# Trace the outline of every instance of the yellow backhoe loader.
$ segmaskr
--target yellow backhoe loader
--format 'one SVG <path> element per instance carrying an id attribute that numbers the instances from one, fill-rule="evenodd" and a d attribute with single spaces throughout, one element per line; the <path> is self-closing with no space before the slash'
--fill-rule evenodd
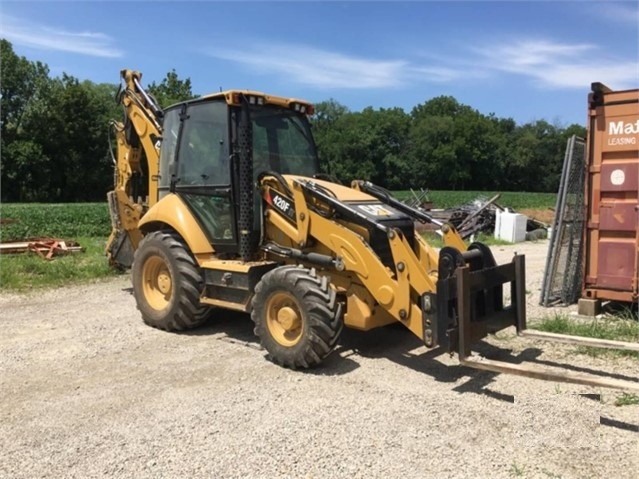
<path id="1" fill-rule="evenodd" d="M 399 321 L 431 348 L 458 354 L 461 363 L 475 368 L 571 382 L 628 389 L 639 388 L 639 383 L 549 371 L 528 366 L 471 357 L 471 346 L 491 332 L 514 326 L 521 335 L 558 339 L 526 329 L 524 256 L 514 256 L 512 262 L 497 266 L 489 248 L 480 243 L 465 244 L 452 225 L 439 223 L 423 211 L 400 202 L 387 191 L 366 181 L 355 181 L 348 187 L 321 173 L 308 119 L 314 107 L 305 101 L 250 91 L 223 91 L 161 109 L 141 85 L 141 73 L 123 69 L 121 90 L 116 98 L 124 107 L 124 122 L 112 121 L 117 141 L 114 190 L 107 194 L 113 227 L 106 251 L 112 265 L 131 269 L 134 296 L 145 323 L 170 332 L 194 328 L 206 320 L 214 307 L 250 313 L 262 345 L 273 362 L 292 369 L 316 366 L 334 350 L 344 326 L 365 331 Z M 415 230 L 415 221 L 438 224 L 446 245 L 437 252 Z M 597 345 L 639 350 L 638 344 L 599 341 Z"/>

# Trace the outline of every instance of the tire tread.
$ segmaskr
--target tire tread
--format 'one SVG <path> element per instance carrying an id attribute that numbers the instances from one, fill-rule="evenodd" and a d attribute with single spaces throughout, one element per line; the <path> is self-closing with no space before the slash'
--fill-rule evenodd
<path id="1" fill-rule="evenodd" d="M 255 324 L 255 334 L 260 337 L 262 346 L 268 351 L 270 359 L 277 364 L 294 369 L 315 367 L 332 352 L 343 330 L 342 307 L 338 302 L 336 292 L 330 286 L 327 276 L 319 276 L 314 268 L 288 265 L 280 267 L 266 274 L 256 286 L 251 317 Z M 267 298 L 269 290 L 276 288 L 283 289 L 294 293 L 307 312 L 308 327 L 297 345 L 291 348 L 286 348 L 270 338 L 266 324 L 264 302 Z"/>

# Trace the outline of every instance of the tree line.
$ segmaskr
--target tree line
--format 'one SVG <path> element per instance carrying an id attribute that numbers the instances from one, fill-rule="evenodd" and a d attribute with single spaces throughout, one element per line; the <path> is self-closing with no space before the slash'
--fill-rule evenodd
<path id="1" fill-rule="evenodd" d="M 567 138 L 574 134 L 585 136 L 585 128 L 576 124 L 564 127 L 541 120 L 518 126 L 513 119 L 483 114 L 449 96 L 440 96 L 415 106 L 409 114 L 400 108 L 376 109 L 369 107 L 360 112 L 353 112 L 333 98 L 316 104 L 311 122 L 323 169 L 347 184 L 354 178 L 365 179 L 390 189 L 422 188 L 452 190 L 487 190 L 557 192 Z M 16 55 L 11 43 L 3 39 L 0 43 L 1 62 L 0 79 L 1 99 L 0 164 L 1 200 L 5 202 L 55 202 L 102 201 L 113 182 L 112 140 L 109 135 L 109 120 L 122 118 L 121 107 L 114 102 L 118 84 L 98 84 L 65 74 L 52 78 L 47 64 Z M 152 81 L 147 87 L 162 106 L 197 97 L 192 91 L 190 78 L 181 79 L 173 69 L 159 84 Z"/>

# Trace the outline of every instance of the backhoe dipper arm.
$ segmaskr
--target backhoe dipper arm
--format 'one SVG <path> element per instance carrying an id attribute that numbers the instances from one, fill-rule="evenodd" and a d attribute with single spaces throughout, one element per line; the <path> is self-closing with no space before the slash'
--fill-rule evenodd
<path id="1" fill-rule="evenodd" d="M 116 99 L 124 107 L 124 118 L 123 122 L 112 120 L 111 125 L 114 131 L 117 143 L 117 154 L 114 160 L 115 173 L 114 178 L 114 190 L 107 194 L 112 226 L 112 231 L 107 243 L 106 252 L 110 263 L 114 266 L 124 268 L 132 266 L 133 253 L 142 237 L 138 227 L 138 222 L 147 209 L 157 201 L 157 182 L 159 170 L 159 157 L 162 128 L 162 110 L 140 84 L 141 73 L 133 70 L 121 70 L 121 77 L 124 82 Z"/>

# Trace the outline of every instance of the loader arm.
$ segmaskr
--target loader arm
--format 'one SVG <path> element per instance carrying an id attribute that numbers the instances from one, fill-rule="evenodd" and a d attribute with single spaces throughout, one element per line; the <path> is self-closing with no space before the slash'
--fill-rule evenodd
<path id="1" fill-rule="evenodd" d="M 606 378 L 596 375 L 552 371 L 529 364 L 518 364 L 477 358 L 470 353 L 473 345 L 488 335 L 512 326 L 521 337 L 581 345 L 592 345 L 592 340 L 572 336 L 543 334 L 527 329 L 526 316 L 525 257 L 517 254 L 509 264 L 497 265 L 489 248 L 480 243 L 456 248 L 461 240 L 453 228 L 444 237 L 448 244 L 437 253 L 420 238 L 411 243 L 401 230 L 372 221 L 355 208 L 356 203 L 340 200 L 319 181 L 286 176 L 287 185 L 282 188 L 281 179 L 265 178 L 261 186 L 267 205 L 274 206 L 273 198 L 279 198 L 280 207 L 267 207 L 264 213 L 268 229 L 278 232 L 280 243 L 268 242 L 263 248 L 268 253 L 291 258 L 297 263 L 304 263 L 330 274 L 332 283 L 346 299 L 345 325 L 365 330 L 369 319 L 372 328 L 389 322 L 376 320 L 380 315 L 376 309 L 382 308 L 385 317 L 403 324 L 430 348 L 439 348 L 442 352 L 457 353 L 461 365 L 473 368 L 555 381 L 629 390 L 639 390 L 639 382 Z M 366 222 L 385 233 L 392 258 L 392 264 L 385 263 L 356 228 Z M 594 341 L 598 345 L 609 348 L 639 350 L 639 344 L 610 341 Z M 423 214 L 419 211 L 410 216 L 417 218 Z M 503 294 L 504 286 L 509 286 L 507 295 Z M 393 206 L 393 200 L 384 203 Z"/>
<path id="2" fill-rule="evenodd" d="M 149 94 L 140 85 L 141 73 L 131 70 L 121 70 L 121 76 L 123 83 L 116 99 L 124 107 L 124 121 L 111 121 L 111 127 L 115 134 L 117 152 L 114 161 L 114 189 L 107 194 L 112 230 L 106 246 L 107 256 L 111 265 L 122 268 L 131 267 L 134 252 L 143 236 L 138 227 L 138 222 L 147 209 L 157 201 L 157 186 L 160 146 L 162 131 L 162 111 Z"/>
<path id="3" fill-rule="evenodd" d="M 331 273 L 332 280 L 338 284 L 346 284 L 345 291 L 353 283 L 363 286 L 363 303 L 373 303 L 373 308 L 382 308 L 389 316 L 403 324 L 430 347 L 442 346 L 455 351 L 458 345 L 456 332 L 455 288 L 446 288 L 447 294 L 438 294 L 438 287 L 447 286 L 454 276 L 457 266 L 468 264 L 475 270 L 482 269 L 495 285 L 480 293 L 485 296 L 501 295 L 501 284 L 517 279 L 500 273 L 488 248 L 476 246 L 467 248 L 451 226 L 448 245 L 439 254 L 420 237 L 409 240 L 402 229 L 387 225 L 362 213 L 360 202 L 342 201 L 329 192 L 327 183 L 289 176 L 287 186 L 282 188 L 274 178 L 263 184 L 264 198 L 275 207 L 266 209 L 265 217 L 275 230 L 286 235 L 289 241 L 285 244 L 280 241 L 276 248 L 270 241 L 270 251 L 295 250 L 310 247 L 315 251 L 326 252 L 324 266 L 330 266 L 337 271 Z M 359 230 L 365 231 L 375 229 L 386 244 L 389 258 L 384 262 Z M 501 301 L 485 301 L 477 314 L 483 317 L 499 311 L 513 312 L 511 324 L 515 324 L 515 308 L 504 308 Z M 366 318 L 353 318 L 349 310 L 346 325 L 350 326 L 348 316 L 359 326 L 366 323 Z M 383 211 L 378 207 L 367 205 L 368 209 Z M 282 211 L 281 205 L 285 205 L 286 215 Z M 349 276 L 349 281 L 342 280 L 343 276 Z M 510 264 L 502 269 L 513 269 Z M 462 250 L 455 248 L 461 243 Z"/>

